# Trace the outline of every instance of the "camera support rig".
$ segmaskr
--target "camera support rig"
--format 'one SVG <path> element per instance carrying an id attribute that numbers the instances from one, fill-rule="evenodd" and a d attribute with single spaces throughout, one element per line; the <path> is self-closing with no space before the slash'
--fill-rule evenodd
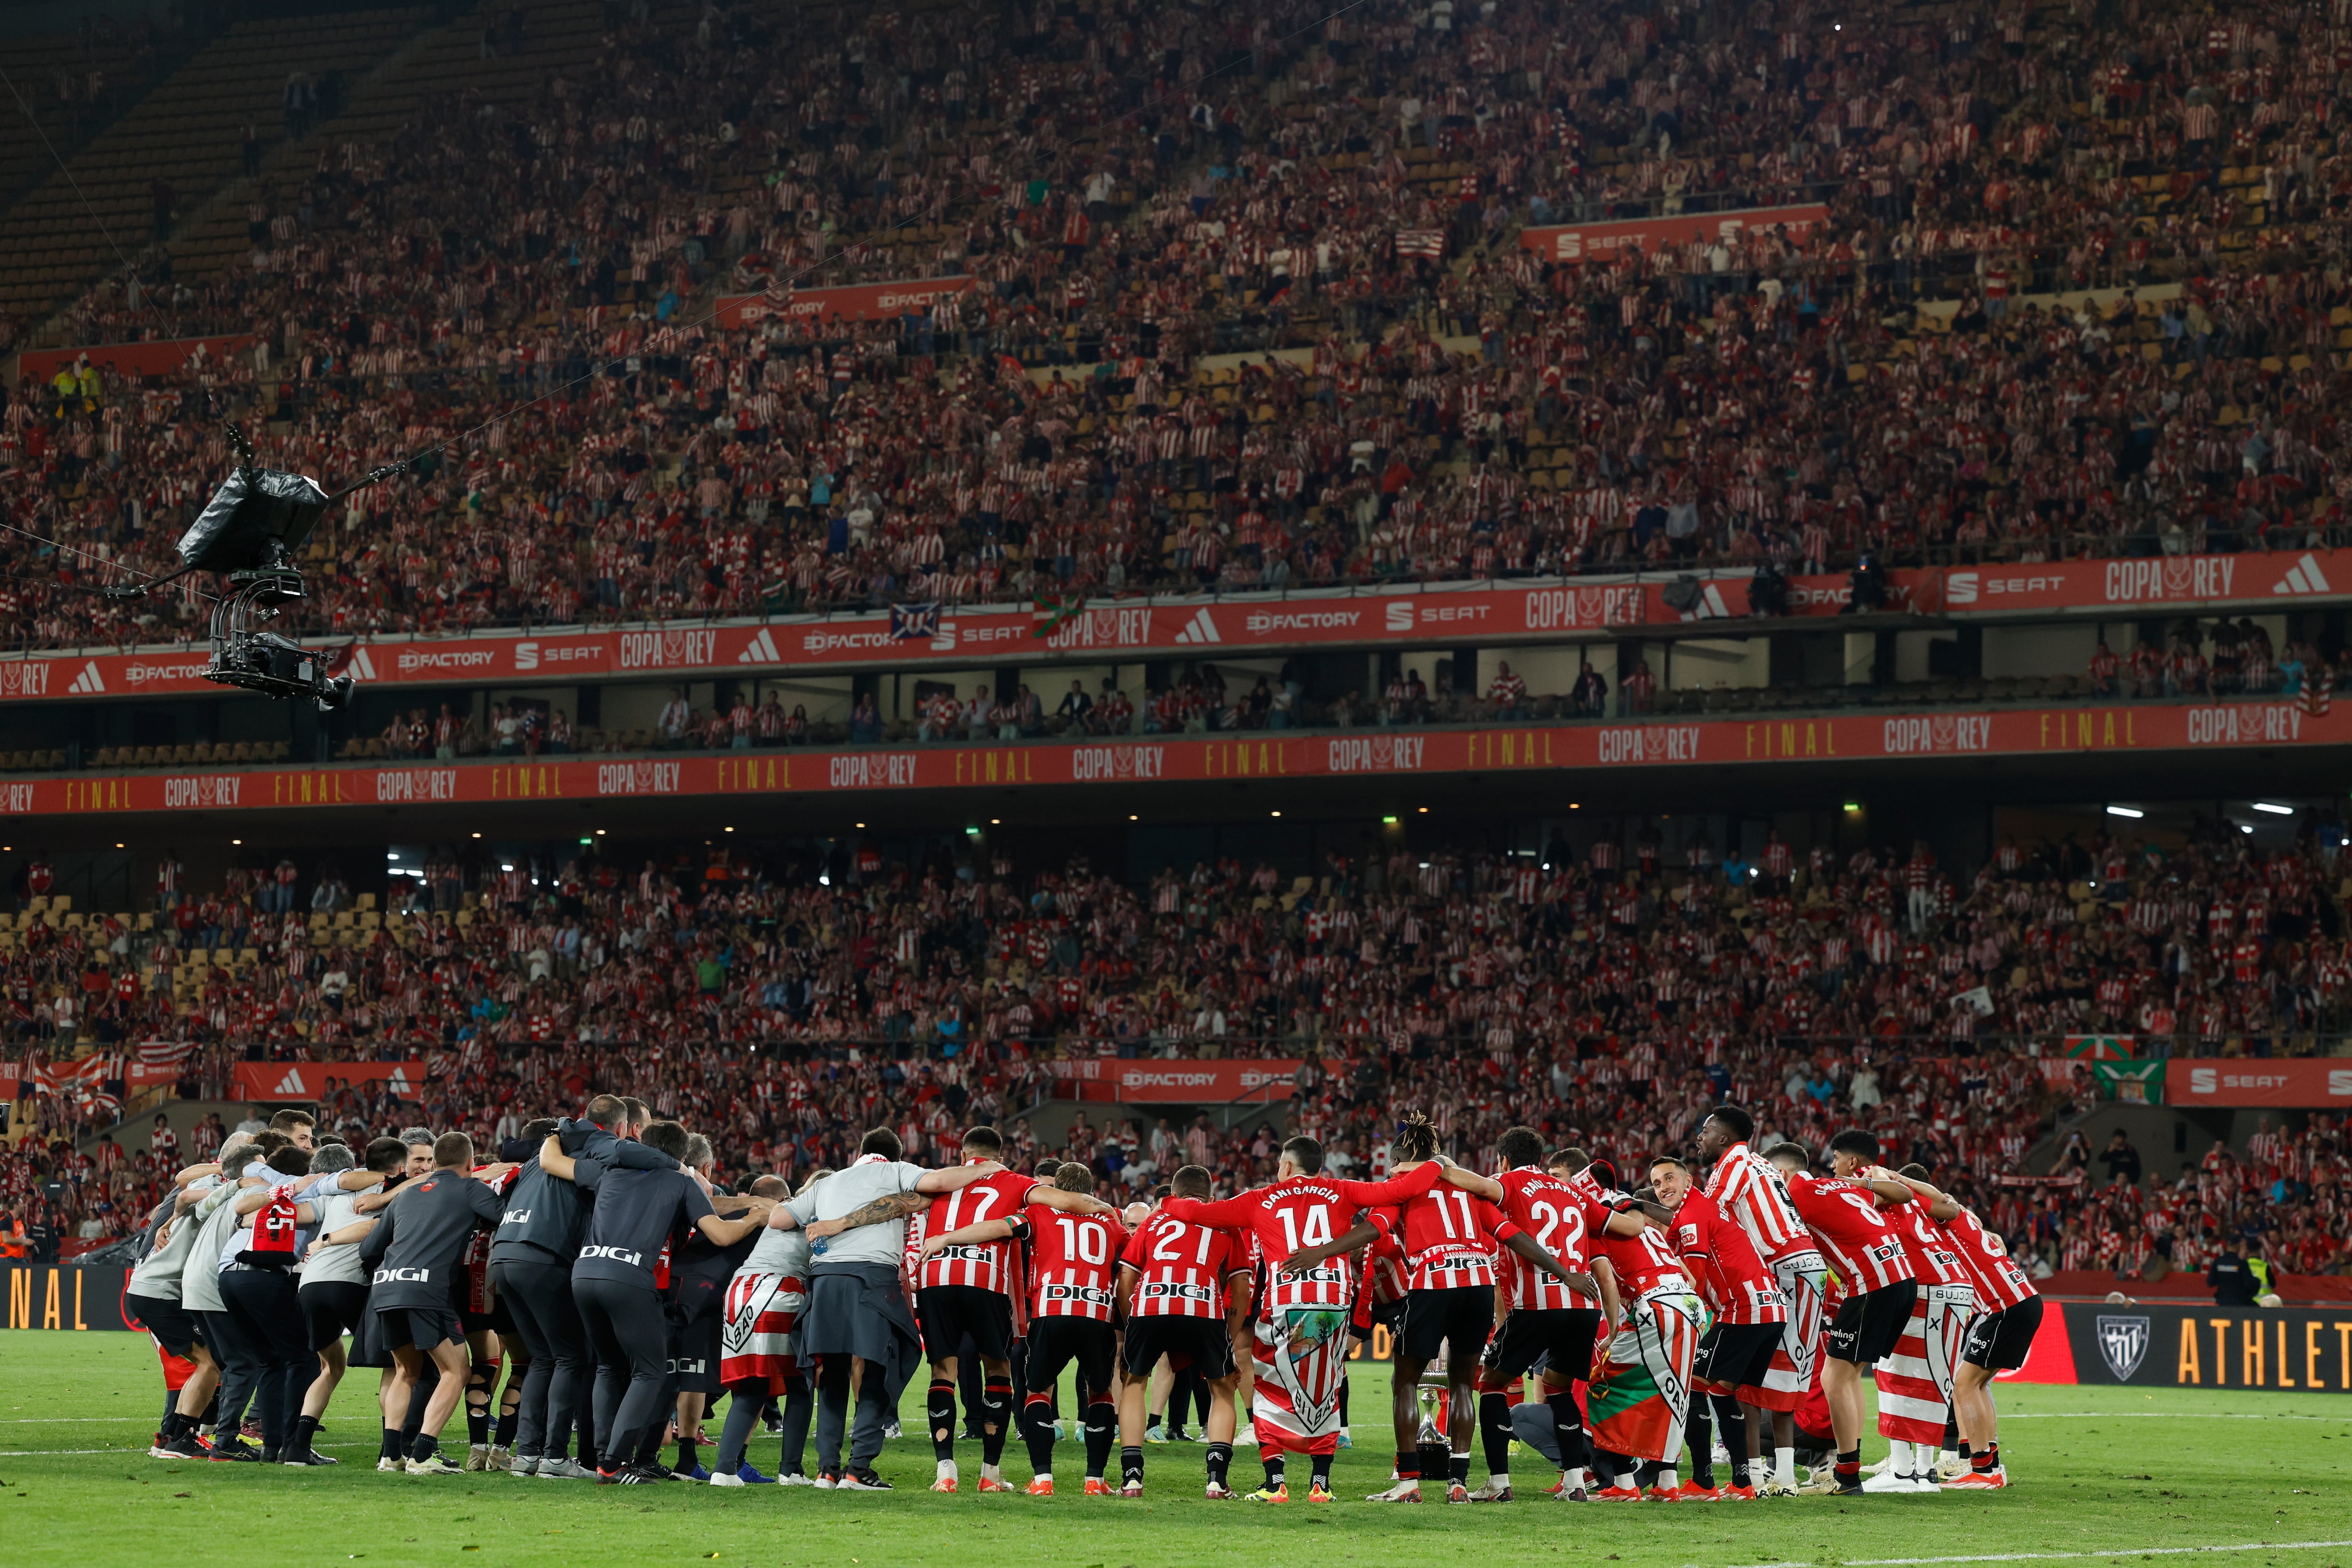
<path id="1" fill-rule="evenodd" d="M 320 654 L 260 625 L 307 596 L 295 553 L 331 503 L 404 470 L 407 458 L 376 468 L 349 487 L 330 496 L 309 477 L 259 468 L 243 429 L 232 422 L 226 427 L 239 465 L 177 542 L 182 568 L 148 583 L 105 590 L 107 598 L 135 599 L 191 573 L 211 571 L 224 574 L 230 591 L 215 600 L 208 623 L 211 657 L 204 679 L 281 700 L 310 697 L 322 711 L 337 711 L 348 704 L 355 682 L 351 676 L 331 676 Z"/>

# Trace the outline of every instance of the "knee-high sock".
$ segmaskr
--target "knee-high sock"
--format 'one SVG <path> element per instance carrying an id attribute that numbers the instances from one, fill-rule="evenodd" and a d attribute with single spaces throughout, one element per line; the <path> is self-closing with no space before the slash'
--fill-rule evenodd
<path id="1" fill-rule="evenodd" d="M 990 1375 L 984 1381 L 982 1414 L 983 1435 L 983 1465 L 992 1467 L 999 1465 L 1010 1432 L 1013 1405 L 1012 1384 L 1008 1378 Z"/>
<path id="2" fill-rule="evenodd" d="M 1034 1474 L 1050 1475 L 1053 1468 L 1053 1455 L 1055 1442 L 1051 1398 L 1042 1392 L 1031 1392 L 1024 1402 L 1022 1413 L 1024 1436 Z"/>
<path id="3" fill-rule="evenodd" d="M 1508 1472 L 1508 1449 L 1515 1435 L 1508 1397 L 1502 1392 L 1486 1392 L 1479 1398 L 1478 1417 L 1486 1465 L 1490 1476 L 1507 1476 Z"/>
<path id="4" fill-rule="evenodd" d="M 1581 1410 L 1577 1402 L 1573 1388 L 1553 1391 L 1547 1395 L 1546 1404 L 1551 1417 L 1562 1471 L 1572 1472 L 1589 1462 L 1591 1454 Z"/>
<path id="5" fill-rule="evenodd" d="M 495 1446 L 512 1449 L 519 1427 L 524 1380 L 528 1375 L 527 1363 L 522 1376 L 509 1375 L 502 1390 L 493 1440 Z"/>
<path id="6" fill-rule="evenodd" d="M 1087 1475 L 1092 1479 L 1103 1479 L 1117 1431 L 1118 1423 L 1115 1405 L 1107 1399 L 1096 1398 L 1085 1406 L 1087 1453 Z"/>
<path id="7" fill-rule="evenodd" d="M 497 1360 L 484 1360 L 472 1363 L 464 1395 L 469 1445 L 479 1447 L 488 1445 L 492 1423 L 491 1402 L 499 1364 Z"/>
<path id="8" fill-rule="evenodd" d="M 954 1446 L 957 1435 L 955 1425 L 955 1384 L 936 1377 L 929 1386 L 927 1404 L 927 1422 L 935 1450 L 935 1458 L 941 1462 L 951 1462 L 954 1458 Z"/>
<path id="9" fill-rule="evenodd" d="M 1693 1482 L 1701 1487 L 1712 1487 L 1714 1475 L 1712 1457 L 1713 1436 L 1712 1424 L 1705 1396 L 1693 1393 L 1685 1416 L 1686 1440 L 1691 1453 Z"/>
<path id="10" fill-rule="evenodd" d="M 1733 1483 L 1743 1486 L 1752 1485 L 1752 1479 L 1747 1449 L 1746 1415 L 1736 1396 L 1717 1394 L 1708 1397 L 1725 1446 L 1729 1455 Z"/>

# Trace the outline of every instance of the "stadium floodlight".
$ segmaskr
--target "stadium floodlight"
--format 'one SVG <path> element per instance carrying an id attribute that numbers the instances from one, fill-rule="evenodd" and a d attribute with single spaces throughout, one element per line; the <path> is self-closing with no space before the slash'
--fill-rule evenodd
<path id="1" fill-rule="evenodd" d="M 2132 819 L 2139 819 L 2144 817 L 2146 814 L 2143 810 L 2128 806 L 2116 805 L 2109 805 L 2105 808 L 2108 815 Z"/>
<path id="2" fill-rule="evenodd" d="M 2282 804 L 2263 802 L 2253 802 L 2252 809 L 2268 814 L 2281 816 L 2292 816 L 2295 812 L 2293 806 Z"/>

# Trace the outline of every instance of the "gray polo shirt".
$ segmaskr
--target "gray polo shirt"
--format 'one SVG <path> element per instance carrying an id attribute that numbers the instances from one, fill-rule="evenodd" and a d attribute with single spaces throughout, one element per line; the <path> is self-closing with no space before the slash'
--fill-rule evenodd
<path id="1" fill-rule="evenodd" d="M 248 1217 L 235 1214 L 234 1200 L 243 1190 L 236 1181 L 225 1180 L 182 1218 L 182 1224 L 201 1221 L 183 1278 L 182 1303 L 188 1310 L 218 1312 L 226 1310 L 219 1286 L 219 1259 L 223 1245 L 236 1227 L 251 1223 Z"/>
<path id="2" fill-rule="evenodd" d="M 163 1246 L 153 1248 L 131 1273 L 129 1286 L 130 1293 L 152 1298 L 173 1300 L 182 1300 L 184 1273 L 202 1224 L 191 1211 L 174 1216 L 171 1235 Z M 200 1190 L 207 1194 L 216 1183 L 214 1178 L 199 1178 Z"/>
<path id="3" fill-rule="evenodd" d="M 299 1279 L 302 1285 L 334 1282 L 366 1285 L 371 1276 L 359 1256 L 362 1242 L 325 1245 L 300 1264 Z M 360 1197 L 383 1191 L 381 1183 L 358 1192 L 345 1191 L 334 1184 L 334 1176 L 323 1178 L 320 1186 L 309 1199 L 320 1217 L 314 1234 L 321 1237 L 361 1218 L 356 1207 Z"/>
<path id="4" fill-rule="evenodd" d="M 926 1170 L 910 1163 L 878 1161 L 856 1163 L 839 1171 L 786 1205 L 803 1226 L 818 1220 L 843 1218 L 877 1198 L 912 1190 Z M 881 1264 L 898 1268 L 905 1247 L 906 1223 L 903 1217 L 851 1229 L 828 1239 L 825 1251 L 814 1257 L 812 1268 Z"/>

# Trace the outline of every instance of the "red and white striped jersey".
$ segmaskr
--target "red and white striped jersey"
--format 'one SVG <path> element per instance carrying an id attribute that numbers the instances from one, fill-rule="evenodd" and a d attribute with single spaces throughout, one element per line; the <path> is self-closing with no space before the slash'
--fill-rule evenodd
<path id="1" fill-rule="evenodd" d="M 1964 1207 L 1949 1220 L 1937 1223 L 1969 1266 L 1977 1286 L 1979 1308 L 1988 1313 L 2000 1310 L 2039 1295 L 2029 1276 L 2008 1254 L 2001 1236 L 1989 1228 L 1969 1210 Z"/>
<path id="2" fill-rule="evenodd" d="M 1711 1309 L 1720 1321 L 1735 1324 L 1779 1323 L 1788 1320 L 1788 1302 L 1770 1269 L 1764 1264 L 1742 1227 L 1729 1220 L 1703 1192 L 1688 1192 L 1668 1227 L 1674 1249 L 1690 1264 Z"/>
<path id="3" fill-rule="evenodd" d="M 1129 1307 L 1130 1317 L 1177 1316 L 1216 1318 L 1225 1315 L 1229 1277 L 1247 1270 L 1247 1246 L 1236 1232 L 1191 1223 L 1163 1210 L 1149 1216 L 1128 1241 L 1120 1263 L 1139 1275 Z"/>
<path id="4" fill-rule="evenodd" d="M 1027 1244 L 1034 1316 L 1072 1316 L 1109 1322 L 1114 1315 L 1116 1270 L 1129 1237 L 1118 1215 L 1075 1215 L 1040 1204 L 1026 1207 L 1014 1222 L 1016 1236 Z"/>
<path id="5" fill-rule="evenodd" d="M 1868 1191 L 1853 1182 L 1800 1173 L 1785 1177 L 1785 1184 L 1796 1208 L 1831 1267 L 1837 1271 L 1848 1294 L 1866 1293 L 1916 1277 L 1902 1241 Z"/>
<path id="6" fill-rule="evenodd" d="M 1711 1170 L 1703 1191 L 1720 1212 L 1742 1227 L 1762 1261 L 1772 1263 L 1797 1253 L 1813 1250 L 1815 1245 L 1790 1196 L 1781 1173 L 1743 1142 L 1729 1146 Z"/>
<path id="7" fill-rule="evenodd" d="M 1409 1289 L 1418 1290 L 1492 1286 L 1496 1281 L 1495 1257 L 1498 1243 L 1522 1231 L 1489 1202 L 1449 1184 L 1437 1187 L 1392 1209 L 1407 1266 Z"/>
<path id="8" fill-rule="evenodd" d="M 1033 1177 L 1005 1171 L 933 1199 L 925 1213 L 919 1234 L 910 1230 L 909 1245 L 918 1244 L 921 1236 L 939 1236 L 992 1218 L 1014 1219 L 1039 1183 Z M 1012 1245 L 1008 1240 L 982 1244 L 948 1247 L 922 1262 L 916 1283 L 918 1290 L 939 1286 L 971 1286 L 1012 1295 L 1016 1288 L 1012 1269 Z"/>
<path id="9" fill-rule="evenodd" d="M 1300 1248 L 1323 1245 L 1350 1227 L 1359 1210 L 1397 1205 L 1429 1192 L 1444 1172 L 1433 1161 L 1382 1183 L 1352 1182 L 1323 1174 L 1297 1176 L 1218 1202 L 1171 1198 L 1163 1203 L 1163 1212 L 1202 1225 L 1242 1231 L 1253 1236 L 1267 1271 L 1258 1301 L 1261 1316 L 1295 1306 L 1349 1306 L 1354 1299 L 1353 1271 L 1347 1257 L 1336 1257 L 1296 1276 L 1284 1276 L 1278 1267 Z"/>
<path id="10" fill-rule="evenodd" d="M 1585 1193 L 1536 1166 L 1509 1169 L 1497 1178 L 1506 1191 L 1501 1212 L 1572 1273 L 1587 1271 L 1587 1213 L 1591 1202 Z M 1597 1301 L 1576 1294 L 1561 1282 L 1506 1249 L 1499 1258 L 1512 1309 L 1544 1310 L 1594 1307 Z"/>
<path id="11" fill-rule="evenodd" d="M 1926 1203 L 1916 1196 L 1901 1201 L 1878 1200 L 1881 1209 L 1900 1238 L 1912 1265 L 1914 1276 L 1922 1286 L 1975 1286 L 1974 1275 L 1947 1233 L 1930 1219 Z"/>
<path id="12" fill-rule="evenodd" d="M 1653 1289 L 1661 1288 L 1693 1289 L 1688 1270 L 1672 1247 L 1665 1232 L 1647 1224 L 1634 1236 L 1618 1236 L 1608 1231 L 1609 1221 L 1615 1214 L 1628 1209 L 1633 1202 L 1625 1194 L 1605 1188 L 1585 1173 L 1580 1173 L 1566 1184 L 1585 1197 L 1584 1217 L 1589 1255 L 1608 1259 L 1615 1274 L 1621 1300 L 1629 1302 Z"/>

